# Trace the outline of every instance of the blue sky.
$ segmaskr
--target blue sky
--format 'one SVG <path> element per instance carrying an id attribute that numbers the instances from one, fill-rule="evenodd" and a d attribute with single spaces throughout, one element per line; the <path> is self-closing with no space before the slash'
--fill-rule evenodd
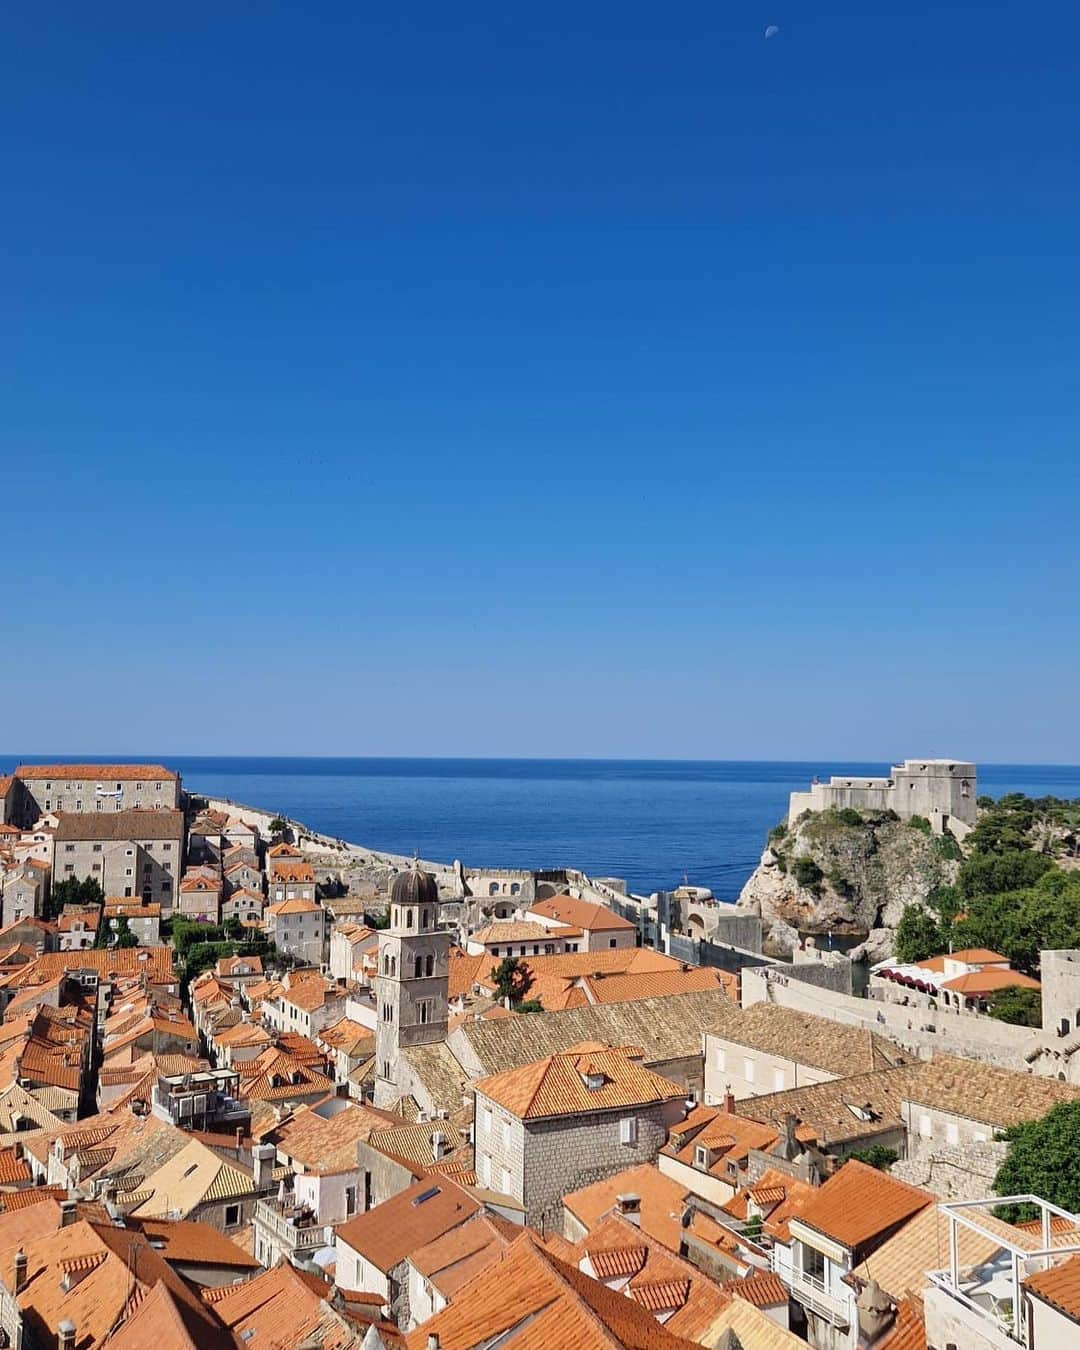
<path id="1" fill-rule="evenodd" d="M 274 4 L 9 6 L 0 53 L 1 458 L 8 612 L 0 745 L 66 752 L 561 755 L 869 759 L 929 753 L 1008 761 L 1080 761 L 1076 724 L 1080 133 L 1080 10 L 1067 3 L 559 3 Z"/>

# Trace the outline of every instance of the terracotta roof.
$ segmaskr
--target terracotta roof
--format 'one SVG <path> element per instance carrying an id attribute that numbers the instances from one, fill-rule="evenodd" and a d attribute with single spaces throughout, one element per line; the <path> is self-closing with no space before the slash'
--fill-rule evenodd
<path id="1" fill-rule="evenodd" d="M 55 833 L 56 842 L 158 839 L 177 840 L 183 836 L 183 812 L 169 808 L 136 808 L 136 809 L 88 814 L 61 814 Z"/>
<path id="2" fill-rule="evenodd" d="M 661 1152 L 699 1170 L 705 1170 L 714 1175 L 726 1175 L 728 1163 L 743 1163 L 752 1149 L 767 1150 L 778 1141 L 779 1131 L 776 1125 L 755 1120 L 719 1108 L 698 1106 L 687 1118 L 673 1126 L 669 1134 L 669 1141 L 662 1147 Z M 796 1131 L 796 1138 L 805 1143 L 814 1142 L 813 1130 L 800 1126 Z M 708 1168 L 698 1168 L 697 1148 L 705 1148 L 709 1155 Z"/>
<path id="3" fill-rule="evenodd" d="M 819 1190 L 794 1221 L 809 1227 L 847 1248 L 855 1250 L 871 1240 L 888 1232 L 936 1201 L 931 1193 L 905 1183 L 859 1161 L 853 1159 L 846 1162 Z"/>
<path id="4" fill-rule="evenodd" d="M 760 1271 L 746 1278 L 727 1282 L 722 1287 L 724 1292 L 743 1299 L 759 1308 L 764 1308 L 788 1304 L 788 1290 L 775 1272 Z"/>
<path id="5" fill-rule="evenodd" d="M 609 1003 L 653 997 L 669 997 L 695 991 L 721 988 L 735 1001 L 738 995 L 738 976 L 710 967 L 691 967 L 686 970 L 665 971 L 639 974 L 605 975 L 600 978 L 585 976 L 582 980 L 588 1003 Z"/>
<path id="6" fill-rule="evenodd" d="M 897 1307 L 896 1320 L 892 1328 L 879 1344 L 878 1350 L 927 1350 L 926 1329 L 922 1301 L 913 1297 L 901 1301 Z"/>
<path id="7" fill-rule="evenodd" d="M 253 1350 L 292 1350 L 302 1344 L 318 1344 L 325 1350 L 352 1350 L 359 1338 L 348 1322 L 328 1305 L 333 1289 L 315 1276 L 299 1270 L 285 1262 L 242 1284 L 204 1290 L 203 1296 L 215 1314 L 234 1334 L 237 1345 L 251 1346 Z"/>
<path id="8" fill-rule="evenodd" d="M 412 1253 L 463 1223 L 480 1209 L 479 1202 L 449 1178 L 435 1179 L 425 1178 L 370 1210 L 338 1226 L 336 1230 L 337 1240 L 363 1256 L 385 1274 Z"/>
<path id="9" fill-rule="evenodd" d="M 536 980 L 559 979 L 571 980 L 585 976 L 593 976 L 598 972 L 607 975 L 630 973 L 644 974 L 659 971 L 679 971 L 684 963 L 649 948 L 626 947 L 618 949 L 606 949 L 589 953 L 564 953 L 552 955 L 528 956 L 527 963 Z M 477 978 L 490 987 L 490 973 L 492 966 L 488 965 Z M 490 956 L 469 959 L 492 961 Z"/>
<path id="10" fill-rule="evenodd" d="M 603 904 L 575 898 L 565 894 L 561 894 L 529 904 L 528 912 L 583 931 L 636 931 L 636 926 Z"/>
<path id="11" fill-rule="evenodd" d="M 104 917 L 160 918 L 161 908 L 160 902 L 141 902 L 134 900 L 106 900 L 104 907 Z"/>
<path id="12" fill-rule="evenodd" d="M 304 862 L 299 863 L 278 863 L 273 865 L 271 877 L 271 882 L 286 883 L 314 883 L 316 877 L 310 863 Z"/>
<path id="13" fill-rule="evenodd" d="M 1023 1282 L 1026 1289 L 1075 1322 L 1080 1323 L 1080 1256 L 1073 1256 L 1061 1264 L 1050 1267 L 1046 1270 L 1027 1277 Z"/>
<path id="14" fill-rule="evenodd" d="M 300 858 L 303 856 L 302 851 L 287 843 L 283 842 L 271 847 L 268 851 L 268 858 L 279 858 L 283 857 L 294 858 Z"/>
<path id="15" fill-rule="evenodd" d="M 448 996 L 452 1000 L 470 992 L 479 975 L 480 970 L 490 965 L 492 958 L 485 953 L 473 956 L 469 955 L 459 947 L 452 945 L 449 950 L 449 987 Z"/>
<path id="16" fill-rule="evenodd" d="M 342 1050 L 351 1055 L 366 1053 L 369 1049 L 373 1055 L 375 1038 L 373 1029 L 344 1016 L 331 1026 L 324 1028 L 317 1033 L 319 1040 L 337 1050 Z"/>
<path id="17" fill-rule="evenodd" d="M 660 1172 L 654 1164 L 640 1164 L 563 1196 L 564 1209 L 590 1232 L 615 1206 L 619 1195 L 636 1194 L 640 1199 L 640 1226 L 642 1232 L 654 1238 L 670 1250 L 677 1252 L 681 1241 L 681 1220 L 683 1205 L 688 1193 L 685 1186 Z"/>
<path id="18" fill-rule="evenodd" d="M 214 972 L 224 978 L 229 978 L 237 974 L 263 974 L 262 957 L 258 955 L 245 956 L 241 955 L 233 955 L 220 958 Z"/>
<path id="19" fill-rule="evenodd" d="M 468 942 L 485 945 L 497 945 L 509 943 L 531 943 L 552 942 L 570 936 L 581 936 L 581 930 L 548 928 L 538 922 L 533 922 L 518 920 L 504 920 L 494 922 L 476 931 L 469 936 Z"/>
<path id="20" fill-rule="evenodd" d="M 882 1289 L 896 1301 L 929 1285 L 926 1271 L 949 1266 L 949 1222 L 946 1214 L 936 1204 L 919 1211 L 893 1235 L 880 1245 L 869 1258 L 856 1268 L 855 1273 L 862 1279 L 874 1278 Z M 957 1225 L 958 1259 L 964 1268 L 980 1266 L 989 1261 L 1001 1250 L 999 1242 L 962 1225 Z M 1002 1230 L 1008 1232 L 1007 1225 L 1001 1224 Z"/>
<path id="21" fill-rule="evenodd" d="M 581 1053 L 561 1053 L 482 1080 L 475 1085 L 475 1091 L 489 1098 L 523 1120 L 617 1109 L 677 1099 L 685 1096 L 685 1088 L 647 1069 L 623 1047 Z"/>
<path id="22" fill-rule="evenodd" d="M 5 1148 L 0 1148 L 0 1184 L 15 1184 L 31 1180 L 32 1176 L 29 1166 L 21 1155 L 21 1149 L 18 1154 L 13 1146 Z"/>
<path id="23" fill-rule="evenodd" d="M 522 1350 L 614 1350 L 687 1350 L 694 1343 L 670 1331 L 634 1300 L 605 1287 L 549 1251 L 534 1234 L 524 1232 L 461 1291 L 449 1305 L 407 1336 L 408 1350 L 425 1350 L 428 1335 L 437 1335 L 442 1350 L 471 1350 L 478 1345 L 497 1342 Z"/>
<path id="24" fill-rule="evenodd" d="M 1080 1100 L 1080 1088 L 1052 1079 L 995 1067 L 979 1062 L 937 1053 L 931 1061 L 921 1064 L 904 1091 L 905 1100 L 1000 1128 L 1040 1118 L 1061 1102 Z"/>
<path id="25" fill-rule="evenodd" d="M 347 991 L 320 975 L 316 978 L 293 982 L 285 987 L 279 996 L 280 1002 L 289 1004 L 305 1011 L 311 1011 L 322 1008 L 328 1003 L 340 1002 L 347 998 Z"/>
<path id="26" fill-rule="evenodd" d="M 295 898 L 281 901 L 269 906 L 265 912 L 276 916 L 319 912 L 322 907 L 306 899 Z"/>
<path id="27" fill-rule="evenodd" d="M 241 1270 L 254 1271 L 261 1269 L 259 1263 L 231 1240 L 208 1223 L 159 1219 L 137 1219 L 132 1216 L 127 1222 L 132 1227 L 143 1234 L 153 1247 L 161 1252 L 165 1259 L 187 1265 L 208 1265 L 234 1267 Z"/>
<path id="28" fill-rule="evenodd" d="M 374 1132 L 386 1129 L 397 1119 L 389 1113 L 364 1105 L 351 1103 L 325 1119 L 315 1109 L 300 1107 L 263 1137 L 264 1142 L 273 1143 L 282 1155 L 303 1165 L 305 1171 L 328 1174 L 354 1169 L 357 1164 L 357 1143 L 370 1138 Z"/>
<path id="29" fill-rule="evenodd" d="M 78 952 L 44 953 L 15 977 L 22 984 L 24 975 L 32 971 L 47 980 L 65 975 L 69 970 L 95 970 L 101 979 L 146 974 L 151 983 L 176 983 L 172 948 L 162 946 L 129 948 L 89 949 Z"/>
<path id="30" fill-rule="evenodd" d="M 970 948 L 953 952 L 941 959 L 962 962 L 966 964 L 1008 964 L 1008 957 L 986 948 Z"/>
<path id="31" fill-rule="evenodd" d="M 944 982 L 940 987 L 947 990 L 973 996 L 1011 987 L 1038 989 L 1042 987 L 1039 981 L 1017 971 L 992 968 L 981 971 L 970 972 Z"/>
<path id="32" fill-rule="evenodd" d="M 449 1300 L 502 1252 L 521 1231 L 519 1227 L 497 1217 L 479 1212 L 465 1222 L 410 1254 L 409 1261 L 424 1278 L 437 1289 L 444 1299 Z"/>
<path id="33" fill-rule="evenodd" d="M 865 1028 L 843 1024 L 827 1018 L 770 1003 L 762 1002 L 737 1011 L 737 1017 L 725 1019 L 713 1034 L 719 1039 L 798 1062 L 842 1077 L 908 1063 L 912 1058 L 891 1041 Z"/>
<path id="34" fill-rule="evenodd" d="M 14 776 L 20 779 L 73 780 L 89 780 L 95 783 L 111 779 L 117 781 L 155 781 L 176 780 L 178 775 L 161 765 L 145 764 L 47 764 L 43 765 L 21 765 L 16 768 Z"/>
<path id="35" fill-rule="evenodd" d="M 236 1066 L 241 1074 L 239 1093 L 241 1097 L 269 1101 L 285 1101 L 318 1093 L 331 1094 L 334 1090 L 334 1084 L 326 1075 L 284 1051 L 278 1045 L 270 1047 L 253 1060 Z"/>

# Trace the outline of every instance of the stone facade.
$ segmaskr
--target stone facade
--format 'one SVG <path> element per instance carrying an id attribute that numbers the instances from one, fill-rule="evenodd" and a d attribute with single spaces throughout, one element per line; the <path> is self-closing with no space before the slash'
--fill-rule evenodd
<path id="1" fill-rule="evenodd" d="M 66 815 L 60 818 L 55 835 L 53 879 L 57 883 L 71 878 L 96 880 L 106 896 L 127 899 L 139 896 L 145 902 L 161 904 L 163 915 L 171 915 L 183 854 L 184 823 L 182 812 L 169 810 L 126 811 L 110 815 Z"/>
<path id="2" fill-rule="evenodd" d="M 479 1185 L 511 1196 L 524 1207 L 527 1226 L 561 1229 L 564 1195 L 638 1164 L 653 1161 L 666 1140 L 669 1128 L 686 1114 L 682 1100 L 573 1115 L 523 1121 L 477 1091 L 474 1128 L 476 1169 Z"/>
<path id="3" fill-rule="evenodd" d="M 438 927 L 438 899 L 434 879 L 422 874 L 405 873 L 396 879 L 390 907 L 390 926 L 380 932 L 375 997 L 377 1010 L 376 1047 L 375 1106 L 393 1105 L 402 1095 L 398 1062 L 403 1048 L 447 1040 L 450 932 Z M 417 899 L 411 898 L 407 884 L 416 874 L 425 880 L 414 885 Z"/>
<path id="4" fill-rule="evenodd" d="M 909 760 L 893 768 L 890 778 L 832 777 L 828 784 L 816 783 L 806 792 L 791 793 L 787 823 L 792 826 L 804 811 L 820 812 L 828 809 L 849 807 L 859 810 L 895 811 L 904 821 L 918 815 L 927 818 L 936 834 L 948 829 L 960 839 L 974 826 L 976 815 L 976 767 L 973 763 L 944 760 Z"/>
<path id="5" fill-rule="evenodd" d="M 38 815 L 51 811 L 62 811 L 69 814 L 124 811 L 139 808 L 179 808 L 181 804 L 181 788 L 180 777 L 161 766 L 126 765 L 22 766 L 15 773 Z"/>

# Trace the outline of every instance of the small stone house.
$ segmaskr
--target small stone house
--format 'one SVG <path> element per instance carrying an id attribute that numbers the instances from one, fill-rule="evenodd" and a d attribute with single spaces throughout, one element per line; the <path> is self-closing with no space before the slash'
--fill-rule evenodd
<path id="1" fill-rule="evenodd" d="M 685 1115 L 685 1089 L 644 1067 L 637 1047 L 614 1048 L 590 1043 L 484 1079 L 475 1085 L 474 1154 L 478 1185 L 509 1196 L 525 1209 L 525 1223 L 536 1228 L 561 1224 L 563 1195 L 593 1181 L 655 1158 L 673 1125 Z"/>

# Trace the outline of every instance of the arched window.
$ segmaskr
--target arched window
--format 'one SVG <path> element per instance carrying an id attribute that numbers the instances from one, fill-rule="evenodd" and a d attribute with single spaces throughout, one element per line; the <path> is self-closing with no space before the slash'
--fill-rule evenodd
<path id="1" fill-rule="evenodd" d="M 515 896 L 519 894 L 521 888 L 519 883 L 513 883 L 510 888 L 511 894 Z"/>
<path id="2" fill-rule="evenodd" d="M 417 955 L 414 962 L 414 977 L 417 978 L 421 977 L 423 973 L 423 956 Z"/>
<path id="3" fill-rule="evenodd" d="M 425 907 L 422 911 L 421 920 L 421 927 L 426 930 L 429 925 L 429 912 Z"/>
<path id="4" fill-rule="evenodd" d="M 489 884 L 489 896 L 496 896 L 499 892 L 499 885 L 496 881 Z"/>
<path id="5" fill-rule="evenodd" d="M 434 959 L 432 955 L 428 955 L 425 960 L 425 974 L 428 976 L 432 976 L 434 972 Z"/>
<path id="6" fill-rule="evenodd" d="M 414 926 L 414 912 L 411 907 L 406 910 L 406 927 L 411 930 Z"/>
<path id="7" fill-rule="evenodd" d="M 397 971 L 397 959 L 396 954 L 391 954 L 390 959 L 390 970 L 391 976 L 396 977 Z"/>

